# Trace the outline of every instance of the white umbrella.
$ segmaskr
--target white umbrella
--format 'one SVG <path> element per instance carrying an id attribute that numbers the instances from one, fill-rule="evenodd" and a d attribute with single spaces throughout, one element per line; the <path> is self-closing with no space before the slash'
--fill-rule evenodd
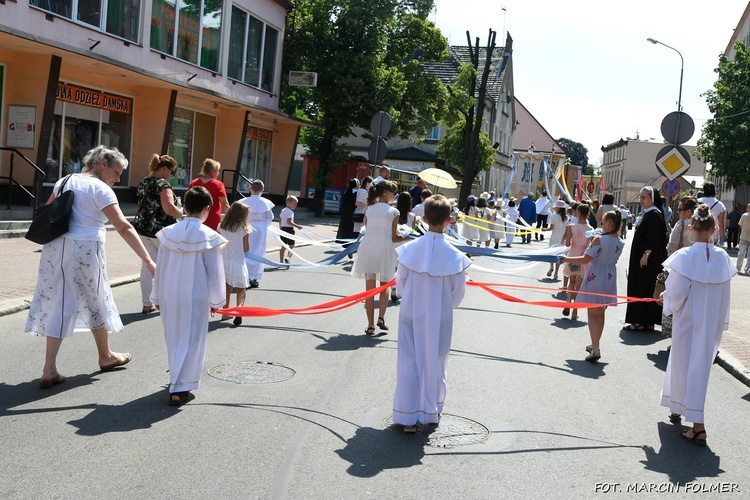
<path id="1" fill-rule="evenodd" d="M 422 179 L 427 183 L 433 185 L 437 188 L 443 187 L 452 189 L 457 187 L 457 184 L 453 177 L 446 171 L 436 168 L 428 168 L 418 173 L 418 177 Z"/>

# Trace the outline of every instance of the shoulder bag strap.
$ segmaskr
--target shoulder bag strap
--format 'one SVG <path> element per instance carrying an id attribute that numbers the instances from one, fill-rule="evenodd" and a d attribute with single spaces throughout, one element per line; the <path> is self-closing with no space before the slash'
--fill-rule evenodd
<path id="1" fill-rule="evenodd" d="M 55 196 L 56 197 L 60 196 L 63 192 L 64 187 L 65 185 L 73 174 L 70 174 L 66 176 L 60 186 L 58 192 Z"/>

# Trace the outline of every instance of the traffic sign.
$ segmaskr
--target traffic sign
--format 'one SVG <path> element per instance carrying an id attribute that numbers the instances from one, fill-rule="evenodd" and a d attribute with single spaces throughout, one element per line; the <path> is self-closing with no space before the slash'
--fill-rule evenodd
<path id="1" fill-rule="evenodd" d="M 656 166 L 659 172 L 671 181 L 684 174 L 690 167 L 690 156 L 686 150 L 680 146 L 668 145 L 660 150 L 656 156 Z"/>
<path id="2" fill-rule="evenodd" d="M 666 179 L 662 186 L 662 190 L 665 194 L 669 196 L 673 196 L 677 194 L 680 190 L 680 184 L 679 180 L 672 180 Z"/>
<path id="3" fill-rule="evenodd" d="M 676 145 L 686 143 L 693 135 L 695 130 L 695 126 L 691 117 L 686 113 L 679 111 L 669 113 L 662 121 L 661 126 L 661 132 L 667 143 Z"/>
<path id="4" fill-rule="evenodd" d="M 391 128 L 392 122 L 391 118 L 385 111 L 380 111 L 373 116 L 371 120 L 370 129 L 371 134 L 376 137 L 386 137 L 389 132 Z"/>
<path id="5" fill-rule="evenodd" d="M 382 137 L 378 137 L 372 141 L 368 149 L 368 154 L 370 163 L 376 164 L 380 164 L 385 158 L 387 153 L 387 145 L 385 141 Z"/>

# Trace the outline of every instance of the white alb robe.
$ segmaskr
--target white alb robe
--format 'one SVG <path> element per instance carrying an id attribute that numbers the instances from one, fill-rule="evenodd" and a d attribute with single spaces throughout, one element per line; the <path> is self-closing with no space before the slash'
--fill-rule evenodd
<path id="1" fill-rule="evenodd" d="M 472 263 L 467 257 L 445 241 L 443 233 L 430 232 L 396 249 L 399 254 L 396 287 L 401 299 L 398 327 L 397 378 L 393 407 L 393 422 L 402 425 L 437 423 L 442 412 L 447 388 L 446 371 L 452 336 L 453 322 L 453 308 L 459 305 L 464 296 L 466 285 L 465 269 Z"/>
<path id="2" fill-rule="evenodd" d="M 704 408 L 710 371 L 721 341 L 722 332 L 728 329 L 730 298 L 730 280 L 737 272 L 724 250 L 711 244 L 695 243 L 673 253 L 662 265 L 670 270 L 664 295 L 664 314 L 673 314 L 672 342 L 661 399 L 661 405 L 669 408 L 672 413 L 683 415 L 688 422 L 704 423 Z"/>
<path id="3" fill-rule="evenodd" d="M 226 301 L 225 276 L 221 249 L 228 241 L 211 228 L 202 224 L 199 218 L 189 217 L 158 232 L 156 236 L 160 243 L 151 297 L 152 303 L 158 307 L 165 332 L 170 380 L 170 393 L 194 390 L 199 388 L 206 348 L 210 308 L 221 308 Z"/>
<path id="4" fill-rule="evenodd" d="M 240 201 L 249 207 L 249 214 L 248 219 L 253 232 L 250 238 L 248 254 L 252 254 L 261 257 L 265 257 L 267 242 L 267 230 L 273 219 L 273 214 L 272 210 L 275 205 L 269 200 L 261 197 L 261 195 L 252 195 L 241 200 Z M 246 259 L 247 268 L 250 280 L 263 280 L 264 264 L 251 259 Z"/>

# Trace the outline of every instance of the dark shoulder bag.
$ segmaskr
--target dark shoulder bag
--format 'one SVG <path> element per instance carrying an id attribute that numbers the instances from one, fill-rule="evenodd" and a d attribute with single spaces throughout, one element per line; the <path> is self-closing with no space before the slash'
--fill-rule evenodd
<path id="1" fill-rule="evenodd" d="M 69 174 L 61 184 L 58 193 L 51 203 L 38 208 L 35 216 L 25 236 L 26 239 L 42 245 L 51 242 L 69 231 L 69 223 L 74 197 L 74 192 L 70 190 L 63 192 L 64 187 L 70 178 Z"/>

